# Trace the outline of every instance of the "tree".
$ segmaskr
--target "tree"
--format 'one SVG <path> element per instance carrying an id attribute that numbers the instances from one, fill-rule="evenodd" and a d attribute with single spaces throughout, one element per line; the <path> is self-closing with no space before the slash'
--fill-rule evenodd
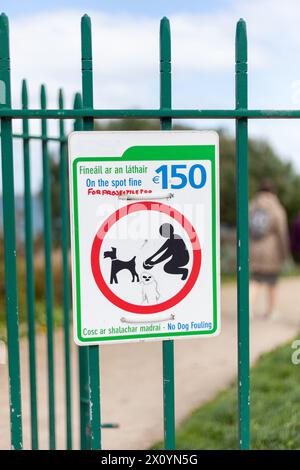
<path id="1" fill-rule="evenodd" d="M 279 198 L 287 212 L 289 223 L 290 225 L 300 209 L 300 177 L 295 170 L 291 162 L 283 161 L 266 141 L 262 139 L 249 139 L 249 200 L 253 197 L 258 190 L 261 183 L 264 179 L 271 180 L 277 192 Z M 235 214 L 235 151 L 235 144 L 234 139 L 222 131 L 220 134 L 220 192 L 221 222 L 229 225 L 234 226 L 236 221 Z"/>
<path id="2" fill-rule="evenodd" d="M 257 191 L 260 185 L 261 181 L 267 178 L 272 181 L 278 193 L 279 197 L 287 212 L 290 225 L 300 209 L 300 176 L 296 171 L 291 162 L 283 161 L 266 141 L 262 139 L 249 139 L 249 199 L 251 199 Z M 234 227 L 236 222 L 236 203 L 235 184 L 236 180 L 235 161 L 235 139 L 223 130 L 219 130 L 220 142 L 220 215 L 222 224 Z M 97 122 L 95 128 L 98 130 L 108 131 L 115 130 L 159 130 L 159 121 L 155 120 L 149 120 L 125 119 L 123 120 L 114 120 L 106 122 Z M 52 214 L 53 220 L 54 240 L 58 240 L 60 225 L 60 202 L 59 165 L 56 158 L 51 157 Z M 174 130 L 187 130 L 192 128 L 182 125 L 174 124 Z"/>

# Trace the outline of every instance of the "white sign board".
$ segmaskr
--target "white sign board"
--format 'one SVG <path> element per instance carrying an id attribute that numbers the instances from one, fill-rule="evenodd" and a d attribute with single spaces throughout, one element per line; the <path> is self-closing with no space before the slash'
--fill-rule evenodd
<path id="1" fill-rule="evenodd" d="M 74 331 L 76 343 L 82 345 L 130 341 L 216 336 L 220 329 L 219 264 L 219 199 L 218 162 L 219 158 L 218 137 L 215 132 L 186 131 L 140 132 L 73 132 L 69 138 L 70 193 Z"/>

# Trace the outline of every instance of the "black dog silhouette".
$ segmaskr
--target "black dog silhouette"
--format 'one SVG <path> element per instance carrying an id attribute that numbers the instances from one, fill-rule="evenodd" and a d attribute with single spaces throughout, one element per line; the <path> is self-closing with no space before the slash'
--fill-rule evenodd
<path id="1" fill-rule="evenodd" d="M 130 271 L 132 276 L 132 282 L 136 281 L 139 282 L 139 277 L 136 271 L 136 261 L 135 263 L 136 256 L 134 256 L 131 260 L 127 261 L 124 261 L 117 259 L 116 252 L 116 248 L 112 246 L 110 251 L 105 251 L 104 254 L 104 258 L 111 258 L 112 261 L 111 266 L 110 284 L 117 283 L 118 283 L 117 274 L 120 270 L 126 269 Z"/>

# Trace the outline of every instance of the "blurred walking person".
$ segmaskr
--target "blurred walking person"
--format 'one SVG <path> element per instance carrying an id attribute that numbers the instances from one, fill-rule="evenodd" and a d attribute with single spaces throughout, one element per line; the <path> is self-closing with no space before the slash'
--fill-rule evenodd
<path id="1" fill-rule="evenodd" d="M 275 307 L 277 282 L 285 261 L 289 258 L 289 242 L 287 218 L 286 213 L 278 198 L 274 187 L 271 182 L 266 181 L 261 184 L 260 190 L 250 204 L 249 211 L 249 230 L 250 252 L 250 314 L 253 318 L 260 287 L 265 287 L 267 295 L 267 307 L 265 313 L 265 318 L 274 318 L 276 315 Z"/>
<path id="2" fill-rule="evenodd" d="M 294 259 L 294 261 L 298 264 L 300 264 L 300 212 L 296 217 L 293 223 L 291 230 L 291 248 Z"/>

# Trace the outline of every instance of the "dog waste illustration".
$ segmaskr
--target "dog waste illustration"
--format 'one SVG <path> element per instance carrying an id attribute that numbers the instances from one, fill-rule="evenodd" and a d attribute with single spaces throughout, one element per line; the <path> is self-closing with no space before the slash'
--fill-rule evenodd
<path id="1" fill-rule="evenodd" d="M 218 135 L 213 132 L 168 131 L 164 132 L 73 132 L 69 138 L 72 270 L 74 317 L 74 339 L 77 344 L 84 345 L 130 341 L 207 337 L 218 334 L 220 329 L 219 266 L 219 187 L 218 168 L 219 162 Z"/>
<path id="2" fill-rule="evenodd" d="M 144 272 L 141 274 L 142 292 L 142 303 L 153 304 L 153 303 L 157 303 L 160 297 L 160 292 L 158 291 L 158 287 L 157 282 L 153 276 L 154 275 L 152 275 L 148 273 Z"/>

